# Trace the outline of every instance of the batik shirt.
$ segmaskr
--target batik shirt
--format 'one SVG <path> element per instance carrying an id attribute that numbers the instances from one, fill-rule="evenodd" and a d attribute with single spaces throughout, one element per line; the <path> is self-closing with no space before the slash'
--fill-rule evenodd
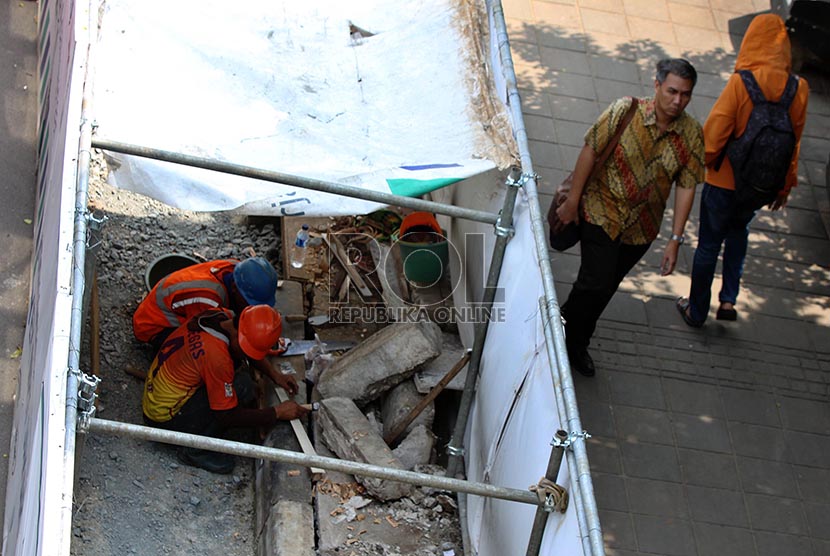
<path id="1" fill-rule="evenodd" d="M 586 185 L 583 197 L 583 217 L 585 221 L 600 226 L 614 240 L 620 238 L 623 244 L 642 245 L 652 242 L 659 232 L 667 199 L 673 182 L 682 188 L 693 188 L 704 179 L 704 146 L 702 128 L 696 120 L 684 112 L 662 132 L 658 128 L 653 98 L 639 99 L 637 110 L 615 149 L 595 178 Z M 629 96 L 613 102 L 586 133 L 584 142 L 599 154 L 614 135 L 632 102 Z"/>

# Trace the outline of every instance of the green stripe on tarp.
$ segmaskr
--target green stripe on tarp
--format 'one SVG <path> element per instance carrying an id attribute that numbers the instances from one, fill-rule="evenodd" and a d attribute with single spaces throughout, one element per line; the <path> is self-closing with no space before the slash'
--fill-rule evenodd
<path id="1" fill-rule="evenodd" d="M 392 193 L 396 195 L 411 197 L 418 197 L 424 194 L 447 186 L 457 182 L 462 181 L 463 178 L 437 178 L 428 180 L 404 179 L 386 179 L 387 183 Z"/>

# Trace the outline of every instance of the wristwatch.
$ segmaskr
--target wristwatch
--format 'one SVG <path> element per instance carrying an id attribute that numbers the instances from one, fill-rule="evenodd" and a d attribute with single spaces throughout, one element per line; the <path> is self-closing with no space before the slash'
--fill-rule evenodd
<path id="1" fill-rule="evenodd" d="M 672 240 L 677 241 L 681 246 L 685 241 L 685 237 L 682 235 L 673 234 L 670 236 L 670 240 Z"/>

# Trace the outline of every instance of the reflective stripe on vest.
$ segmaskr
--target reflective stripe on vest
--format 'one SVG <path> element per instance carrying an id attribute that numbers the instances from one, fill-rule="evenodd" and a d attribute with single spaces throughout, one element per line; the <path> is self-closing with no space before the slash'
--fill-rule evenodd
<path id="1" fill-rule="evenodd" d="M 215 281 L 203 280 L 183 282 L 166 287 L 164 279 L 157 289 L 156 294 L 156 302 L 159 309 L 171 327 L 178 327 L 180 323 L 179 316 L 173 312 L 171 308 L 168 308 L 165 302 L 165 298 L 178 292 L 183 290 L 199 288 L 210 290 L 216 294 L 222 301 L 222 306 L 227 307 L 228 305 L 227 293 L 223 285 Z M 188 302 L 181 302 L 180 306 L 199 302 L 198 300 L 203 298 L 193 298 Z M 210 301 L 211 306 L 215 306 L 215 302 Z"/>

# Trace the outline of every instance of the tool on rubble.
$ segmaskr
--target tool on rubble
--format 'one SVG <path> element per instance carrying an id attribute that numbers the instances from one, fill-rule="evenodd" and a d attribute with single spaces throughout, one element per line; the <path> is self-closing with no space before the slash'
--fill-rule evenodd
<path id="1" fill-rule="evenodd" d="M 287 341 L 288 345 L 283 351 L 277 350 L 270 350 L 269 355 L 284 357 L 298 355 L 302 355 L 317 344 L 317 340 L 299 340 L 283 339 Z M 341 351 L 348 350 L 356 346 L 356 342 L 352 341 L 324 341 L 325 352 Z"/>
<path id="2" fill-rule="evenodd" d="M 308 435 L 299 419 L 292 419 L 290 424 L 299 443 L 304 453 L 308 455 L 317 455 Z M 313 480 L 320 480 L 325 476 L 326 472 L 324 469 L 313 467 L 309 468 Z M 278 399 L 281 403 L 290 399 L 287 393 L 281 387 L 273 386 Z M 279 366 L 284 374 L 296 374 L 290 363 L 283 363 Z M 311 404 L 300 404 L 312 411 L 319 409 L 319 402 L 315 402 Z"/>

